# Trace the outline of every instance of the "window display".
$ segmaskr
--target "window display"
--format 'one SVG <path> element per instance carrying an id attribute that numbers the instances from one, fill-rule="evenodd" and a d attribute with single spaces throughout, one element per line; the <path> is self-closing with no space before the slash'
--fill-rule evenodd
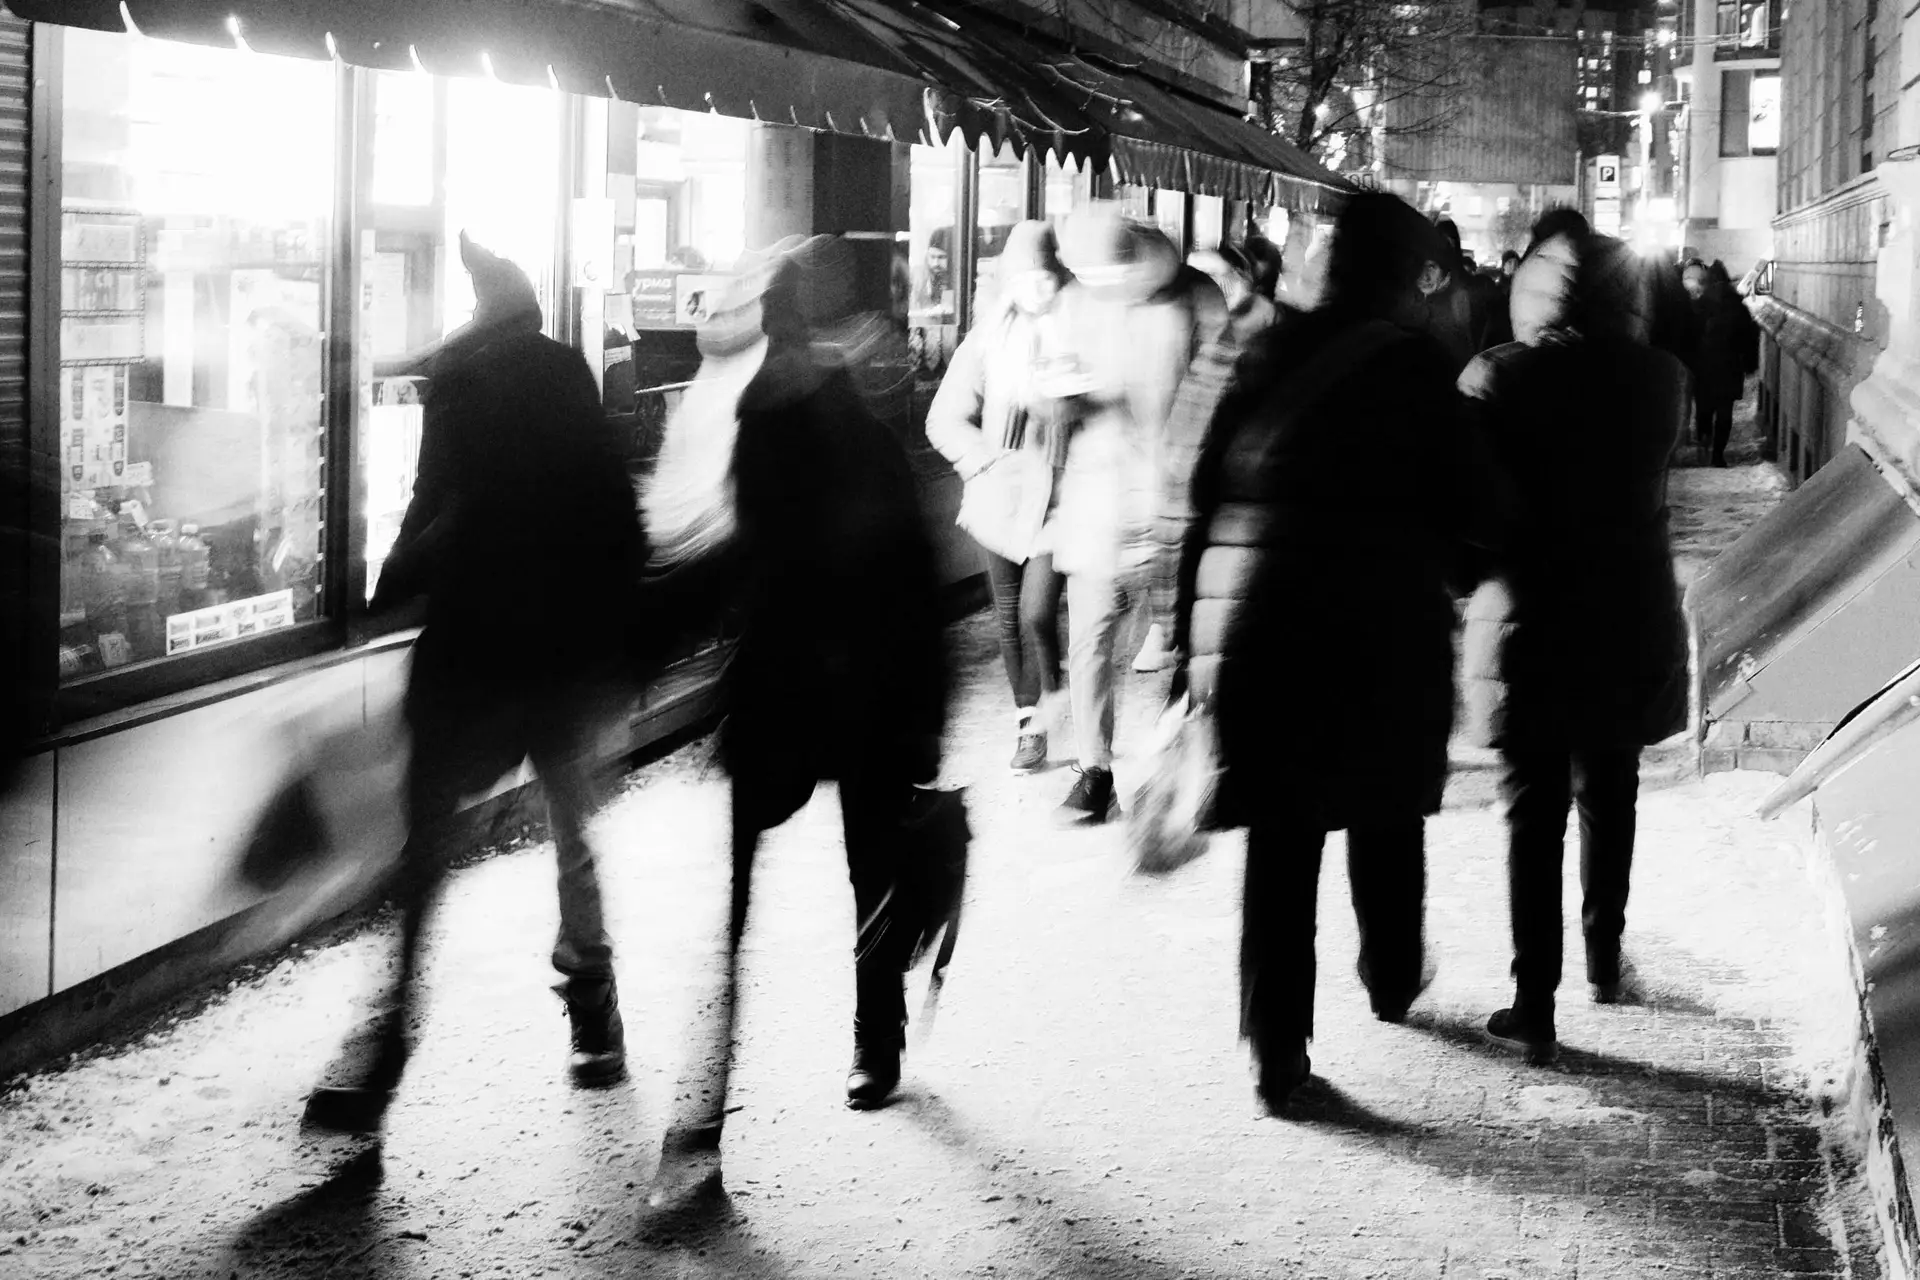
<path id="1" fill-rule="evenodd" d="M 66 681 L 237 641 L 315 618 L 320 610 L 325 482 L 322 412 L 324 253 L 332 195 L 333 69 L 325 64 L 77 30 L 64 32 L 59 384 L 62 497 L 61 677 Z"/>
<path id="2" fill-rule="evenodd" d="M 943 147 L 913 145 L 910 158 L 910 218 L 907 265 L 910 282 L 908 312 L 910 343 L 917 375 L 914 421 L 923 422 L 926 408 L 959 338 L 955 275 L 959 256 L 954 234 L 957 209 L 957 155 L 965 154 L 956 134 L 955 142 Z"/>

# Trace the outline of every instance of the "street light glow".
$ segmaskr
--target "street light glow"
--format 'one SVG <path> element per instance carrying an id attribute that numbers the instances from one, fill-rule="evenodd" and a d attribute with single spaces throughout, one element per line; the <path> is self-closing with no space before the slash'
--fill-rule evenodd
<path id="1" fill-rule="evenodd" d="M 1640 109 L 1642 114 L 1651 115 L 1658 113 L 1664 107 L 1664 100 L 1660 94 L 1650 91 L 1642 96 L 1640 100 Z"/>

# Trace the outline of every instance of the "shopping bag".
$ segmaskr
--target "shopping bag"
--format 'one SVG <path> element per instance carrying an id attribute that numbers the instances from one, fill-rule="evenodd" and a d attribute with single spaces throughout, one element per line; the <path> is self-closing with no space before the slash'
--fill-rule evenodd
<path id="1" fill-rule="evenodd" d="M 1165 875 L 1200 857 L 1206 851 L 1215 822 L 1221 770 L 1216 729 L 1210 709 L 1183 689 L 1171 699 L 1155 724 L 1144 759 L 1143 780 L 1127 810 L 1127 841 L 1135 872 L 1147 875 Z"/>
<path id="2" fill-rule="evenodd" d="M 899 957 L 905 970 L 916 968 L 931 957 L 927 995 L 921 1016 L 915 1023 L 917 1040 L 923 1041 L 930 1030 L 960 927 L 971 837 L 963 788 L 939 789 L 915 787 L 903 817 L 893 885 L 868 919 L 861 922 L 856 953 L 863 958 L 877 950 Z"/>

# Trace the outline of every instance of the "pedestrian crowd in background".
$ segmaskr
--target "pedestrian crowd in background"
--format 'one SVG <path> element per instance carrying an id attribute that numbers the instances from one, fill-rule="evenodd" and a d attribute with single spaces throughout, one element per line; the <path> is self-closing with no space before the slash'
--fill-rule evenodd
<path id="1" fill-rule="evenodd" d="M 1317 883 L 1327 833 L 1345 831 L 1361 975 L 1378 1018 L 1400 1022 L 1434 976 L 1424 937 L 1426 818 L 1439 810 L 1454 732 L 1502 752 L 1515 997 L 1487 1021 L 1487 1035 L 1538 1062 L 1552 1060 L 1562 963 L 1561 870 L 1568 805 L 1578 808 L 1585 972 L 1593 1001 L 1626 999 L 1632 977 L 1622 954 L 1641 748 L 1682 728 L 1687 656 L 1667 534 L 1666 471 L 1693 396 L 1718 461 L 1747 340 L 1720 274 L 1643 259 L 1567 210 L 1550 211 L 1493 278 L 1470 269 L 1455 230 L 1385 193 L 1348 198 L 1324 251 L 1282 280 L 1281 251 L 1258 236 L 1182 259 L 1167 235 L 1105 203 L 1011 230 L 999 302 L 962 341 L 927 416 L 927 436 L 964 483 L 959 522 L 981 546 L 1011 702 L 1014 771 L 1042 772 L 1069 722 L 1076 769 L 1057 816 L 1087 826 L 1121 814 L 1114 774 L 1117 642 L 1136 604 L 1149 622 L 1136 670 L 1172 669 L 1170 687 L 1212 723 L 1219 773 L 1209 826 L 1247 831 L 1240 969 L 1241 1022 L 1264 1106 L 1279 1115 L 1311 1072 Z M 926 923 L 906 917 L 911 861 L 966 841 L 955 792 L 936 791 L 951 676 L 937 563 L 903 440 L 874 416 L 850 375 L 848 336 L 859 331 L 846 244 L 815 236 L 749 258 L 701 328 L 702 369 L 676 411 L 635 520 L 633 494 L 580 354 L 545 338 L 525 274 L 462 239 L 480 305 L 471 324 L 419 358 L 431 378 L 417 488 L 374 604 L 428 598 L 406 706 L 414 744 L 408 799 L 412 835 L 400 861 L 401 961 L 389 1000 L 308 1103 L 315 1125 L 377 1130 L 410 1054 L 423 923 L 446 866 L 445 835 L 455 806 L 530 755 L 545 787 L 559 858 L 560 933 L 553 950 L 578 1084 L 617 1079 L 626 1061 L 611 956 L 587 831 L 592 738 L 686 635 L 725 617 L 738 642 L 723 679 L 720 759 L 731 781 L 733 883 L 724 979 L 692 1112 L 671 1127 L 649 1204 L 676 1213 L 717 1194 L 739 955 L 759 838 L 800 810 L 821 780 L 837 781 L 858 930 L 849 1107 L 882 1106 L 899 1083 L 907 1017 L 903 981 Z M 582 641 L 493 627 L 491 585 L 506 570 L 559 612 L 624 576 L 637 590 Z"/>

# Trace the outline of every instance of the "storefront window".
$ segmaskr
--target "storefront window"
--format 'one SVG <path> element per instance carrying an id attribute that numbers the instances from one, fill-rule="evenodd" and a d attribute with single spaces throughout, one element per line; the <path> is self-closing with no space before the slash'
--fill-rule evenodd
<path id="1" fill-rule="evenodd" d="M 366 592 L 370 598 L 411 496 L 426 389 L 419 353 L 472 318 L 475 304 L 471 281 L 459 258 L 460 233 L 519 266 L 527 274 L 549 323 L 553 320 L 557 198 L 561 160 L 561 94 L 479 78 L 433 77 L 421 72 L 373 73 L 374 119 L 371 178 L 365 193 L 368 208 L 360 234 L 361 278 L 360 465 L 365 482 Z"/>
<path id="2" fill-rule="evenodd" d="M 1192 200 L 1193 222 L 1191 233 L 1191 248 L 1196 250 L 1217 248 L 1226 238 L 1226 200 L 1220 197 L 1210 196 L 1194 196 Z"/>
<path id="3" fill-rule="evenodd" d="M 1092 200 L 1093 183 L 1091 171 L 1071 164 L 1064 164 L 1055 156 L 1050 154 L 1045 161 L 1044 217 L 1057 224 L 1075 209 L 1083 207 Z"/>
<path id="4" fill-rule="evenodd" d="M 912 146 L 910 160 L 910 210 L 908 262 L 910 285 L 908 310 L 910 345 L 916 371 L 914 421 L 920 422 L 959 337 L 955 274 L 959 257 L 955 234 L 957 158 L 962 147 L 957 134 L 949 147 Z"/>
<path id="5" fill-rule="evenodd" d="M 324 258 L 332 196 L 334 73 L 331 65 L 77 30 L 65 31 L 61 171 L 59 402 L 63 500 L 60 664 L 63 681 L 232 643 L 317 617 L 322 604 Z"/>
<path id="6" fill-rule="evenodd" d="M 1167 236 L 1177 250 L 1185 251 L 1188 233 L 1186 199 L 1183 193 L 1155 188 L 1152 200 L 1153 220 Z"/>
<path id="7" fill-rule="evenodd" d="M 1026 191 L 1026 170 L 1020 157 L 1009 145 L 994 155 L 981 155 L 979 161 L 979 207 L 975 278 L 976 284 L 972 315 L 977 318 L 990 314 L 998 300 L 1000 256 L 1013 226 L 1025 217 Z"/>

